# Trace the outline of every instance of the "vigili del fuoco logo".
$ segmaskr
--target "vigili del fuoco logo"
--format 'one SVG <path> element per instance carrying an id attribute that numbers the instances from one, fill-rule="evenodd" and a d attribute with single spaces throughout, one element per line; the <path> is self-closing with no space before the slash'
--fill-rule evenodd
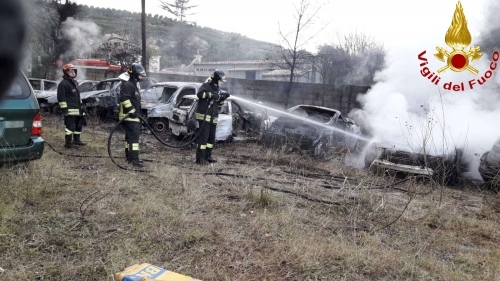
<path id="1" fill-rule="evenodd" d="M 445 48 L 438 46 L 436 48 L 438 52 L 434 56 L 438 59 L 446 64 L 437 70 L 438 74 L 431 72 L 427 66 L 428 60 L 423 56 L 427 53 L 425 50 L 418 55 L 418 59 L 421 61 L 420 66 L 420 73 L 432 83 L 439 86 L 441 79 L 440 74 L 449 69 L 456 72 L 468 71 L 476 75 L 480 72 L 471 64 L 484 56 L 480 52 L 481 46 L 470 46 L 472 38 L 467 26 L 467 21 L 465 17 L 460 0 L 456 6 L 451 25 L 446 33 L 445 38 L 446 45 L 452 48 L 451 52 Z M 492 75 L 497 66 L 497 62 L 500 56 L 498 51 L 492 52 L 492 61 L 489 68 L 480 78 L 469 80 L 467 85 L 471 90 L 476 85 L 483 85 Z M 465 87 L 464 82 L 457 84 L 453 84 L 453 82 L 448 82 L 443 84 L 443 90 L 464 91 Z"/>

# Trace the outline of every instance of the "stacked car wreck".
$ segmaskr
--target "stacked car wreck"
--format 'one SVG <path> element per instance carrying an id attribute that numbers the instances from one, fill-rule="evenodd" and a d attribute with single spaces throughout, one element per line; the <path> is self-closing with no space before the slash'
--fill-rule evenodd
<path id="1" fill-rule="evenodd" d="M 481 176 L 485 182 L 488 186 L 495 190 L 500 191 L 500 175 L 499 177 L 500 171 L 500 138 L 498 138 L 491 149 L 483 154 L 480 159 L 479 172 Z"/>
<path id="2" fill-rule="evenodd" d="M 431 155 L 422 151 L 408 151 L 380 143 L 365 147 L 367 141 L 362 135 L 360 126 L 337 109 L 320 106 L 304 104 L 297 105 L 284 112 L 264 106 L 259 102 L 246 101 L 238 97 L 238 93 L 233 93 L 220 110 L 215 141 L 228 142 L 235 140 L 256 140 L 266 147 L 282 150 L 286 152 L 299 152 L 317 159 L 332 160 L 339 155 L 339 151 L 346 153 L 363 153 L 365 167 L 378 172 L 401 174 L 408 176 L 427 178 L 438 184 L 451 185 L 457 184 L 461 174 L 468 171 L 461 150 L 456 150 L 444 155 Z M 155 133 L 165 136 L 180 137 L 184 139 L 193 137 L 199 124 L 194 117 L 198 101 L 196 94 L 202 83 L 196 82 L 158 82 L 155 78 L 148 77 L 138 85 L 141 94 L 143 115 Z M 121 77 L 99 81 L 83 80 L 78 82 L 83 104 L 88 112 L 103 121 L 110 119 L 116 121 L 120 87 L 121 83 L 128 78 L 125 72 Z M 479 172 L 486 183 L 498 189 L 499 183 L 497 175 L 500 171 L 500 138 L 490 150 L 482 155 L 480 161 Z M 56 91 L 57 81 L 31 79 L 40 107 L 51 113 L 59 113 Z"/>
<path id="3" fill-rule="evenodd" d="M 332 152 L 335 148 L 342 147 L 353 151 L 357 149 L 361 143 L 358 138 L 361 134 L 361 128 L 352 120 L 343 116 L 340 111 L 333 109 L 324 107 L 308 105 L 298 105 L 289 109 L 286 114 L 279 117 L 270 117 L 263 123 L 261 135 L 261 140 L 266 146 L 273 147 L 288 147 L 289 150 L 297 149 L 310 152 L 312 155 L 326 159 L 330 159 L 334 156 Z"/>

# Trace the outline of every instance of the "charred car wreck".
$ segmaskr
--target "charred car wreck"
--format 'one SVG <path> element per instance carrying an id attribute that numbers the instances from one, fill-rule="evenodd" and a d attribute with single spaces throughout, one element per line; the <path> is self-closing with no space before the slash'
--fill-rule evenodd
<path id="1" fill-rule="evenodd" d="M 259 135 L 260 125 L 267 115 L 265 110 L 240 101 L 233 98 L 229 97 L 219 111 L 216 133 L 216 141 L 223 141 L 230 142 L 234 140 L 252 139 L 257 139 Z M 170 130 L 173 135 L 181 137 L 181 136 L 188 137 L 195 134 L 198 123 L 195 118 L 195 114 L 199 98 L 195 95 L 189 95 L 183 97 L 172 110 L 172 114 L 169 118 Z"/>
<path id="2" fill-rule="evenodd" d="M 485 183 L 493 189 L 499 191 L 500 191 L 500 137 L 494 144 L 492 148 L 488 151 L 483 154 L 480 159 L 479 172 Z"/>
<path id="3" fill-rule="evenodd" d="M 261 133 L 261 142 L 268 147 L 285 147 L 288 151 L 299 150 L 304 151 L 317 157 L 327 160 L 332 159 L 335 155 L 334 151 L 340 147 L 348 149 L 352 151 L 358 149 L 360 142 L 357 136 L 361 135 L 360 127 L 355 124 L 354 121 L 343 116 L 340 111 L 333 109 L 324 107 L 309 105 L 298 105 L 289 109 L 286 114 L 277 118 L 271 116 L 262 124 Z"/>
<path id="4" fill-rule="evenodd" d="M 195 95 L 202 83 L 180 82 L 162 82 L 154 84 L 148 89 L 141 93 L 141 105 L 144 117 L 146 117 L 149 124 L 157 134 L 167 134 L 169 130 L 169 118 L 171 118 L 172 111 L 174 107 L 184 96 Z"/>
<path id="5" fill-rule="evenodd" d="M 401 175 L 405 177 L 409 176 L 413 176 L 432 179 L 436 183 L 442 185 L 454 185 L 458 183 L 461 174 L 467 172 L 468 169 L 462 150 L 457 149 L 452 153 L 437 156 L 419 152 L 412 152 L 394 148 L 386 144 L 377 143 L 370 146 L 365 155 L 365 166 L 369 169 L 374 172 L 392 173 L 396 175 Z"/>
<path id="6" fill-rule="evenodd" d="M 86 87 L 80 94 L 83 105 L 89 113 L 95 114 L 97 116 L 102 120 L 104 120 L 117 117 L 116 111 L 117 113 L 119 102 L 119 93 L 121 84 L 124 78 L 128 80 L 128 75 L 118 77 L 100 81 L 92 86 Z M 150 87 L 152 83 L 157 83 L 157 79 L 146 77 L 138 83 L 139 92 L 143 92 L 146 88 Z M 53 112 L 56 114 L 60 114 L 61 112 L 57 103 L 57 95 L 48 98 L 48 103 L 53 105 Z"/>

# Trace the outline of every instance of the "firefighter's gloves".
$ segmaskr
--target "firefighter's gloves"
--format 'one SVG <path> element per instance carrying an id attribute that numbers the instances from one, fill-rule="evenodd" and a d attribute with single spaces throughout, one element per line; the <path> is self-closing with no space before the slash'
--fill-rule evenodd
<path id="1" fill-rule="evenodd" d="M 81 121 L 83 126 L 87 126 L 87 121 L 85 117 L 81 117 L 82 121 Z"/>
<path id="2" fill-rule="evenodd" d="M 214 92 L 211 93 L 211 98 L 210 96 L 209 100 L 213 100 L 218 101 L 219 97 L 219 93 L 214 91 Z"/>
<path id="3" fill-rule="evenodd" d="M 219 97 L 220 101 L 223 101 L 227 99 L 228 97 L 229 99 L 230 94 L 226 92 L 223 92 L 219 94 Z"/>
<path id="4" fill-rule="evenodd" d="M 134 111 L 134 113 L 130 113 L 129 115 L 129 119 L 130 118 L 134 119 L 139 117 L 137 115 Z"/>

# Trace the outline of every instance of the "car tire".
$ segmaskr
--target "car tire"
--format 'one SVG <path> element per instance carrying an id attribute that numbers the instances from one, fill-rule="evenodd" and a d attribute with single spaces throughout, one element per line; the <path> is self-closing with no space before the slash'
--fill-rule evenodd
<path id="1" fill-rule="evenodd" d="M 166 118 L 154 118 L 151 123 L 150 123 L 153 130 L 153 133 L 160 137 L 164 139 L 168 137 L 170 135 L 169 120 Z"/>

